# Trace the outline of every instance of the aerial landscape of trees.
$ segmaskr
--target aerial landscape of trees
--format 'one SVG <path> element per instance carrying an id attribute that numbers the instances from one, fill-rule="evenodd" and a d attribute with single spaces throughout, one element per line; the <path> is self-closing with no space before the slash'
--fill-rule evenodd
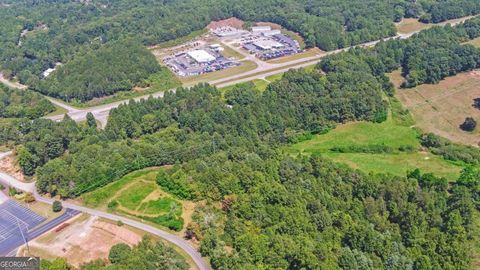
<path id="1" fill-rule="evenodd" d="M 270 21 L 301 34 L 305 40 L 307 47 L 318 47 L 324 50 L 332 50 L 396 35 L 395 23 L 404 18 L 418 18 L 425 22 L 441 22 L 449 19 L 478 14 L 480 10 L 480 4 L 477 0 L 421 1 L 396 0 L 392 1 L 358 0 L 353 2 L 348 0 L 284 1 L 263 1 L 197 0 L 160 2 L 151 0 L 143 1 L 69 1 L 38 1 L 10 1 L 0 9 L 0 15 L 3 19 L 0 28 L 0 69 L 7 78 L 16 77 L 21 82 L 42 93 L 68 100 L 87 101 L 95 97 L 110 95 L 118 91 L 129 90 L 141 80 L 158 70 L 146 54 L 138 45 L 148 46 L 182 37 L 202 29 L 211 21 L 235 16 L 246 21 Z M 43 72 L 49 68 L 53 68 L 59 63 L 65 64 L 47 78 L 43 79 Z M 131 40 L 135 40 L 139 44 L 133 45 Z M 431 54 L 439 53 L 433 50 Z M 138 59 L 140 63 L 131 60 Z"/>
<path id="2" fill-rule="evenodd" d="M 32 89 L 46 95 L 62 99 L 66 101 L 77 100 L 82 102 L 90 100 L 96 97 L 108 96 L 120 91 L 125 91 L 129 90 L 143 80 L 147 79 L 150 75 L 159 71 L 160 67 L 155 58 L 149 51 L 140 44 L 132 41 L 122 41 L 124 42 L 107 43 L 99 48 L 83 55 L 78 55 L 68 63 L 60 67 L 49 77 L 31 85 Z"/>
<path id="3" fill-rule="evenodd" d="M 416 171 L 402 177 L 387 175 L 365 174 L 334 163 L 318 155 L 310 157 L 292 157 L 283 153 L 279 147 L 304 134 L 326 132 L 339 123 L 358 120 L 382 122 L 386 118 L 388 106 L 382 95 L 392 95 L 392 86 L 385 78 L 384 72 L 398 68 L 404 58 L 404 41 L 381 42 L 375 49 L 359 49 L 325 58 L 314 71 L 289 71 L 278 81 L 271 83 L 264 92 L 258 92 L 253 84 L 240 85 L 227 92 L 224 99 L 217 88 L 204 84 L 167 93 L 162 99 L 151 98 L 137 102 L 132 101 L 113 110 L 105 130 L 98 130 L 87 125 L 79 125 L 67 118 L 58 123 L 42 120 L 13 123 L 2 130 L 2 142 L 25 145 L 26 161 L 34 154 L 38 191 L 64 197 L 74 197 L 111 182 L 131 171 L 152 166 L 176 164 L 172 169 L 159 173 L 157 181 L 160 186 L 179 197 L 210 202 L 195 211 L 188 235 L 200 240 L 200 252 L 209 258 L 214 269 L 280 268 L 285 269 L 351 268 L 422 269 L 469 268 L 471 255 L 463 246 L 474 239 L 473 221 L 478 203 L 478 185 L 472 181 L 472 171 L 466 170 L 458 183 L 448 183 L 446 179 Z M 41 151 L 48 135 L 62 141 L 52 159 L 46 158 Z M 432 30 L 413 39 L 422 39 L 441 40 L 453 29 L 444 31 Z M 434 143 L 431 152 L 445 151 L 446 143 Z M 222 207 L 218 208 L 215 202 L 222 202 Z"/>
<path id="4" fill-rule="evenodd" d="M 384 122 L 389 114 L 388 97 L 392 97 L 395 90 L 385 73 L 401 68 L 406 88 L 439 80 L 480 66 L 480 50 L 462 43 L 480 35 L 480 19 L 474 19 L 458 26 L 434 27 L 405 40 L 391 40 L 379 43 L 373 48 L 358 48 L 325 57 L 313 70 L 290 70 L 261 92 L 251 83 L 237 85 L 223 93 L 214 86 L 202 84 L 165 93 L 163 98 L 150 98 L 121 105 L 111 111 L 105 129 L 97 129 L 95 117 L 89 114 L 87 124 L 73 122 L 67 115 L 60 123 L 42 119 L 17 119 L 0 125 L 0 144 L 14 148 L 18 163 L 24 174 L 35 177 L 38 192 L 64 198 L 74 198 L 115 181 L 130 172 L 153 166 L 171 165 L 156 175 L 155 182 L 165 191 L 181 199 L 199 202 L 186 229 L 186 237 L 198 240 L 200 253 L 209 259 L 212 269 L 470 269 L 474 258 L 473 243 L 478 243 L 478 217 L 480 206 L 480 152 L 476 147 L 454 144 L 434 134 L 424 134 L 418 138 L 422 149 L 463 167 L 456 182 L 417 169 L 400 176 L 364 172 L 333 162 L 320 154 L 307 156 L 286 154 L 283 147 L 316 134 L 326 133 L 340 124 L 355 121 Z M 145 46 L 174 38 L 202 28 L 210 20 L 234 16 L 253 21 L 265 20 L 275 22 L 304 35 L 308 44 L 330 50 L 394 34 L 393 22 L 406 17 L 421 17 L 423 21 L 433 22 L 478 13 L 478 1 L 354 1 L 241 1 L 174 1 L 166 5 L 147 1 L 99 1 L 95 4 L 70 3 L 63 5 L 55 1 L 32 1 L 17 13 L 28 12 L 27 6 L 34 2 L 40 7 L 29 17 L 30 23 L 25 26 L 6 14 L 6 35 L 27 28 L 37 32 L 31 40 L 28 33 L 18 50 L 9 45 L 0 57 L 4 61 L 9 52 L 12 61 L 2 67 L 13 75 L 25 70 L 31 72 L 32 87 L 39 91 L 67 99 L 86 100 L 130 88 L 158 69 L 141 44 L 134 42 L 123 49 L 125 38 L 136 36 Z M 137 247 L 114 246 L 110 252 L 110 264 L 98 261 L 85 265 L 83 269 L 162 269 L 167 265 L 172 269 L 188 269 L 188 265 L 174 251 L 160 243 L 144 240 Z M 75 20 L 79 27 L 61 29 L 55 16 L 42 22 L 50 28 L 44 33 L 35 19 L 52 10 L 45 5 L 50 2 L 64 20 Z M 45 80 L 34 79 L 46 67 L 58 61 L 66 63 Z M 385 148 L 364 148 L 338 149 L 338 151 L 389 151 Z M 117 84 L 101 82 L 101 78 L 109 73 L 126 75 L 112 78 Z M 33 42 L 47 48 L 19 53 L 24 47 L 33 46 Z M 177 23 L 179 10 L 186 9 L 185 23 Z M 124 61 L 130 63 L 138 73 L 131 74 L 129 67 L 117 66 Z M 70 79 L 70 72 L 78 73 L 81 79 Z M 56 42 L 40 42 L 42 36 L 50 38 Z M 83 80 L 92 81 L 91 85 L 77 84 Z M 158 23 L 151 14 L 161 13 Z M 133 48 L 138 51 L 130 56 L 125 54 Z M 94 18 L 100 15 L 107 17 L 99 22 Z M 101 61 L 98 69 L 89 63 Z M 57 41 L 63 50 L 54 50 Z M 204 17 L 194 20 L 204 10 Z"/>
<path id="5" fill-rule="evenodd" d="M 46 114 L 55 111 L 55 106 L 48 100 L 37 93 L 27 90 L 10 89 L 2 84 L 0 84 L 0 118 L 27 118 L 32 119 L 44 116 Z"/>

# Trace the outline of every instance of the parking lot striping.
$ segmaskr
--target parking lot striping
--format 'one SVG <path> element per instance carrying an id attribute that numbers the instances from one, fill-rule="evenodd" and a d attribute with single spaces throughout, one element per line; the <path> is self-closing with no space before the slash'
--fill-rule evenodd
<path id="1" fill-rule="evenodd" d="M 3 202 L 0 206 L 0 249 L 3 244 L 6 247 L 14 243 L 19 241 L 20 235 L 24 234 L 28 234 L 28 230 L 42 223 L 46 219 L 37 214 L 33 211 L 19 204 L 14 201 L 9 199 L 8 201 Z"/>
<path id="2" fill-rule="evenodd" d="M 0 242 L 0 243 L 4 241 L 9 239 L 12 236 L 16 236 L 20 231 L 20 229 L 22 229 L 15 225 L 13 225 L 7 232 L 3 232 L 1 233 L 1 237 L 3 238 Z M 21 231 L 25 231 L 27 230 L 23 230 Z M 18 232 L 16 232 L 17 230 Z"/>
<path id="3" fill-rule="evenodd" d="M 22 225 L 25 225 L 28 230 L 29 224 L 20 219 L 8 211 L 7 210 L 3 210 L 3 214 L 4 213 L 10 216 L 12 218 L 8 219 L 14 222 L 12 223 L 18 223 L 20 222 L 24 224 Z"/>

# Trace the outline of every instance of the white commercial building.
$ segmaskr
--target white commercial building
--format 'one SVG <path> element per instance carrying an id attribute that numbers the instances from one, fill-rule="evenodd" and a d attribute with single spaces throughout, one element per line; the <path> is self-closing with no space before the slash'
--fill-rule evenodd
<path id="1" fill-rule="evenodd" d="M 271 27 L 269 26 L 255 26 L 251 28 L 252 32 L 261 32 L 270 31 L 271 29 Z"/>
<path id="2" fill-rule="evenodd" d="M 197 62 L 200 63 L 205 63 L 210 62 L 215 60 L 216 58 L 204 50 L 195 50 L 187 53 L 187 54 Z"/>
<path id="3" fill-rule="evenodd" d="M 269 50 L 275 48 L 277 49 L 280 48 L 284 47 L 284 45 L 278 42 L 271 40 L 262 40 L 252 43 L 257 47 L 262 50 Z"/>
<path id="4" fill-rule="evenodd" d="M 279 30 L 270 30 L 268 31 L 264 31 L 263 30 L 262 35 L 268 37 L 276 35 L 281 34 L 281 31 Z"/>

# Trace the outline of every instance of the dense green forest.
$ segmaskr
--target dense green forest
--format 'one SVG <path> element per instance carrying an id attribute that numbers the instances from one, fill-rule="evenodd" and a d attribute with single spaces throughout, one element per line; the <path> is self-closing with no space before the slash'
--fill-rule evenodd
<path id="1" fill-rule="evenodd" d="M 154 56 L 144 47 L 140 44 L 132 41 L 122 41 L 99 45 L 99 48 L 87 53 L 78 55 L 66 64 L 61 66 L 50 76 L 43 80 L 31 83 L 31 88 L 46 95 L 59 98 L 68 101 L 74 100 L 83 101 L 87 101 L 97 97 L 111 95 L 119 91 L 127 91 L 161 69 Z"/>
<path id="2" fill-rule="evenodd" d="M 395 35 L 394 22 L 398 22 L 404 17 L 420 18 L 424 21 L 438 22 L 453 18 L 480 13 L 480 3 L 475 0 L 421 0 L 417 1 L 401 0 L 388 1 L 366 0 L 317 0 L 259 1 L 247 0 L 243 1 L 217 0 L 157 1 L 153 0 L 133 1 L 124 0 L 114 1 L 103 0 L 87 1 L 34 0 L 20 1 L 8 1 L 4 0 L 0 3 L 7 3 L 0 10 L 2 21 L 0 28 L 0 59 L 1 69 L 7 77 L 17 76 L 23 84 L 40 79 L 43 71 L 54 66 L 56 62 L 66 63 L 74 59 L 75 55 L 98 49 L 99 44 L 121 40 L 125 38 L 133 38 L 146 45 L 151 45 L 188 35 L 192 32 L 204 28 L 210 21 L 235 16 L 248 21 L 269 21 L 281 24 L 288 29 L 299 32 L 305 39 L 308 46 L 316 46 L 326 50 L 331 50 Z"/>
<path id="3" fill-rule="evenodd" d="M 37 93 L 27 90 L 11 89 L 0 83 L 0 118 L 27 118 L 32 119 L 41 117 L 50 112 L 55 111 L 55 106 L 45 98 Z"/>
<path id="4" fill-rule="evenodd" d="M 448 76 L 454 75 L 460 72 L 472 70 L 480 66 L 480 50 L 468 44 L 464 46 L 463 42 L 473 39 L 480 36 L 480 18 L 475 18 L 454 27 L 449 26 L 433 28 L 416 34 L 410 38 L 402 40 L 398 39 L 381 42 L 371 50 L 359 49 L 353 49 L 346 52 L 333 55 L 324 58 L 317 66 L 326 72 L 354 69 L 374 74 L 386 83 L 385 73 L 401 68 L 405 81 L 402 87 L 412 87 L 425 83 L 436 83 Z"/>

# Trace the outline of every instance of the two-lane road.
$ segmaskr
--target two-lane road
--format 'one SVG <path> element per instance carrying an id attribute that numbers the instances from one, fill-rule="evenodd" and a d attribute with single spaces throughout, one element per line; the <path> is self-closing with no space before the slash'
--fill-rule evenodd
<path id="1" fill-rule="evenodd" d="M 210 269 L 208 265 L 204 260 L 199 252 L 188 243 L 187 241 L 180 237 L 152 226 L 140 222 L 129 218 L 81 206 L 72 203 L 62 202 L 63 206 L 67 208 L 82 212 L 114 221 L 122 221 L 123 223 L 128 225 L 158 236 L 176 245 L 189 255 L 200 270 L 206 270 Z M 54 200 L 50 198 L 46 198 L 38 194 L 34 182 L 30 183 L 25 183 L 5 173 L 0 173 L 0 183 L 6 186 L 12 186 L 20 190 L 33 193 L 36 200 L 43 203 L 52 204 Z M 0 156 L 6 156 L 2 152 Z"/>

